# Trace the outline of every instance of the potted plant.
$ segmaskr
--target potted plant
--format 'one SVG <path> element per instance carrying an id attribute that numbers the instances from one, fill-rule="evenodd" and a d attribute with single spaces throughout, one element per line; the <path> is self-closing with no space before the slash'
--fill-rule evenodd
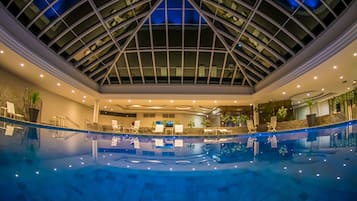
<path id="1" fill-rule="evenodd" d="M 208 127 L 210 125 L 210 121 L 207 117 L 206 119 L 204 119 L 201 123 L 204 127 Z"/>
<path id="2" fill-rule="evenodd" d="M 188 124 L 186 125 L 190 128 L 196 127 L 195 126 L 195 122 L 193 120 L 189 120 Z"/>
<path id="3" fill-rule="evenodd" d="M 241 115 L 240 116 L 239 121 L 241 125 L 246 125 L 246 122 L 248 118 L 248 116 L 244 114 L 243 114 Z"/>
<path id="4" fill-rule="evenodd" d="M 306 115 L 307 123 L 307 124 L 309 127 L 314 126 L 318 125 L 317 124 L 317 120 L 316 115 L 315 113 L 312 113 L 312 107 L 314 103 L 314 101 L 313 100 L 309 100 L 305 103 L 308 105 L 309 109 L 309 114 Z"/>
<path id="5" fill-rule="evenodd" d="M 29 100 L 29 120 L 32 122 L 36 122 L 38 118 L 38 117 L 41 107 L 42 104 L 40 94 L 38 91 L 34 91 L 29 93 L 28 102 Z"/>
<path id="6" fill-rule="evenodd" d="M 287 115 L 287 108 L 286 108 L 283 106 L 281 106 L 278 111 L 277 113 L 277 117 L 279 121 L 284 121 Z"/>

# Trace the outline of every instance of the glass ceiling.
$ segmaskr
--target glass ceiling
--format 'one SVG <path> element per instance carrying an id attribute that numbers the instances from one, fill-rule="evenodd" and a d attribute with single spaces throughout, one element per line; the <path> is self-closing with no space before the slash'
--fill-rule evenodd
<path id="1" fill-rule="evenodd" d="M 281 68 L 293 57 L 301 51 L 339 17 L 353 0 L 193 0 L 0 0 L 19 22 L 58 55 L 84 74 L 100 85 L 153 84 L 193 84 L 253 86 L 278 69 Z"/>

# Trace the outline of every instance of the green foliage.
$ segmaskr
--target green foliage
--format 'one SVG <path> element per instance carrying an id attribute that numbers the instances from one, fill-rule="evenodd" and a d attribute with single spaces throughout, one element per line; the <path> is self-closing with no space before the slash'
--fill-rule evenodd
<path id="1" fill-rule="evenodd" d="M 312 114 L 312 106 L 316 103 L 311 99 L 307 101 L 306 102 L 307 106 L 308 104 L 309 109 L 309 113 Z"/>
<path id="2" fill-rule="evenodd" d="M 286 108 L 283 106 L 281 106 L 278 111 L 277 113 L 277 117 L 279 121 L 284 121 L 287 115 L 287 108 Z"/>
<path id="3" fill-rule="evenodd" d="M 189 120 L 188 124 L 186 125 L 190 128 L 196 127 L 195 126 L 195 122 L 193 120 Z"/>
<path id="4" fill-rule="evenodd" d="M 210 124 L 210 120 L 206 118 L 207 119 L 204 119 L 201 123 L 204 127 L 208 127 Z"/>
<path id="5" fill-rule="evenodd" d="M 240 115 L 239 121 L 242 123 L 244 123 L 248 120 L 248 116 L 244 114 Z"/>

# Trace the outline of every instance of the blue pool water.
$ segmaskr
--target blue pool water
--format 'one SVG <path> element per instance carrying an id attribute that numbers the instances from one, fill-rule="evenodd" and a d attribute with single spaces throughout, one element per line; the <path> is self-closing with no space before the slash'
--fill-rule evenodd
<path id="1" fill-rule="evenodd" d="M 222 201 L 249 200 L 295 200 L 299 201 L 310 200 L 357 200 L 357 122 L 353 121 L 331 126 L 306 130 L 248 135 L 220 137 L 215 136 L 197 137 L 157 137 L 94 133 L 70 130 L 60 130 L 44 126 L 35 128 L 25 123 L 20 123 L 0 118 L 0 200 L 58 201 L 125 200 L 132 201 L 136 200 L 149 201 L 202 200 L 209 201 L 218 200 Z M 268 138 L 272 139 L 273 134 L 278 141 L 268 142 Z"/>

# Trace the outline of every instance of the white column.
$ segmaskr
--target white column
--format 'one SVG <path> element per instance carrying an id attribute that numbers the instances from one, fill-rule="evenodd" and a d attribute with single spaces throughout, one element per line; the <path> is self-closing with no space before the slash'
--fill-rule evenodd
<path id="1" fill-rule="evenodd" d="M 99 100 L 97 100 L 99 99 L 95 100 L 94 104 L 93 117 L 93 123 L 98 123 L 99 111 Z"/>
<path id="2" fill-rule="evenodd" d="M 259 111 L 257 111 L 257 105 L 255 104 L 253 104 L 253 117 L 254 125 L 259 125 Z"/>

